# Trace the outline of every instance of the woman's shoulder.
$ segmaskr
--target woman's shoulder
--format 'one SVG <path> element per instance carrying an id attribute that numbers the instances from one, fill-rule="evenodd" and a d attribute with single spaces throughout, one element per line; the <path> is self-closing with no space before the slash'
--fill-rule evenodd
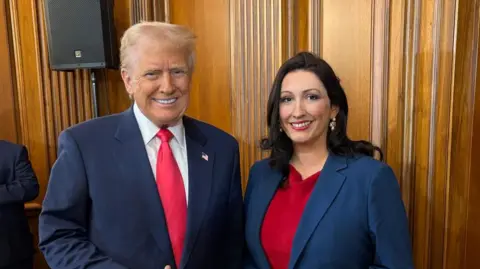
<path id="1" fill-rule="evenodd" d="M 343 173 L 353 177 L 357 177 L 367 179 L 371 179 L 380 176 L 384 176 L 386 175 L 395 177 L 392 168 L 386 163 L 373 158 L 373 157 L 361 155 L 357 155 L 352 157 L 339 157 L 345 159 L 345 163 L 346 165 Z"/>
<path id="2" fill-rule="evenodd" d="M 255 171 L 262 170 L 266 170 L 270 169 L 270 159 L 268 158 L 263 158 L 265 159 L 258 160 L 253 163 L 250 168 L 250 172 Z"/>
<path id="3" fill-rule="evenodd" d="M 350 157 L 346 157 L 347 161 L 348 167 L 353 168 L 362 168 L 370 170 L 379 170 L 384 168 L 389 165 L 384 162 L 376 159 L 370 156 L 362 155 L 357 155 Z"/>

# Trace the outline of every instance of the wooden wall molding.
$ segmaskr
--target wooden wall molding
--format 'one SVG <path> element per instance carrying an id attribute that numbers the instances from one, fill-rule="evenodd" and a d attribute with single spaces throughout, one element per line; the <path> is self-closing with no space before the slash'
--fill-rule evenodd
<path id="1" fill-rule="evenodd" d="M 169 9 L 170 5 L 169 0 L 130 0 L 130 23 L 133 24 L 137 23 L 141 21 L 163 21 L 170 22 L 170 13 Z"/>
<path id="2" fill-rule="evenodd" d="M 261 1 L 230 1 L 230 20 L 231 38 L 230 45 L 231 55 L 230 59 L 231 67 L 230 71 L 232 92 L 232 111 L 233 133 L 240 143 L 242 170 L 245 179 L 251 165 L 253 161 L 266 156 L 259 148 L 259 140 L 266 136 L 266 106 L 272 82 L 277 70 L 285 59 L 285 50 L 289 48 L 283 43 L 285 30 L 282 26 L 287 14 L 286 7 L 282 1 L 263 0 Z"/>
<path id="3" fill-rule="evenodd" d="M 322 49 L 321 50 L 322 38 L 321 23 L 322 15 L 321 17 L 322 4 L 322 0 L 309 0 L 308 5 L 308 36 L 309 45 L 308 50 L 318 55 L 321 55 Z"/>
<path id="4" fill-rule="evenodd" d="M 390 23 L 390 1 L 380 0 L 376 0 L 372 2 L 373 15 L 372 18 L 372 40 L 371 45 L 372 61 L 371 95 L 372 99 L 371 118 L 371 132 L 370 136 L 373 143 L 381 148 L 384 154 L 386 154 L 386 147 L 385 143 L 387 135 L 387 100 L 389 60 L 388 50 Z"/>
<path id="5" fill-rule="evenodd" d="M 2 127 L 0 129 L 0 139 L 13 142 L 17 142 L 18 137 L 17 128 L 18 128 L 16 114 L 17 109 L 15 93 L 14 73 L 11 67 L 13 63 L 11 50 L 9 25 L 7 20 L 9 11 L 7 6 L 7 2 L 3 2 L 0 5 L 0 59 L 2 59 L 0 62 L 0 95 L 2 99 L 0 107 L 0 122 Z"/>
<path id="6" fill-rule="evenodd" d="M 372 6 L 374 16 L 372 22 L 373 29 L 372 68 L 372 126 L 371 140 L 385 149 L 387 162 L 392 166 L 399 179 L 410 223 L 416 268 L 465 268 L 464 249 L 466 245 L 465 233 L 467 221 L 468 187 L 472 179 L 468 173 L 472 142 L 473 115 L 477 53 L 478 25 L 478 1 L 470 5 L 463 1 L 447 0 L 424 1 L 420 0 L 387 1 L 375 1 Z"/>
<path id="7" fill-rule="evenodd" d="M 234 135 L 240 143 L 242 176 L 245 184 L 250 166 L 267 154 L 260 151 L 258 142 L 266 133 L 266 106 L 271 84 L 278 67 L 289 57 L 299 51 L 310 50 L 317 53 L 331 64 L 339 77 L 348 97 L 350 108 L 348 132 L 352 139 L 371 140 L 384 150 L 386 161 L 393 169 L 399 181 L 409 220 L 416 268 L 422 269 L 479 268 L 480 262 L 476 257 L 480 243 L 479 223 L 480 219 L 480 160 L 477 156 L 480 149 L 480 70 L 479 66 L 480 0 L 390 0 L 386 1 L 254 0 L 243 1 L 235 0 L 177 0 L 173 1 L 132 0 L 115 2 L 114 14 L 118 40 L 131 24 L 144 20 L 163 20 L 188 26 L 197 34 L 197 63 L 192 83 L 191 102 L 187 114 L 212 124 Z M 11 61 L 0 61 L 0 92 L 9 103 L 0 107 L 0 120 L 6 111 L 9 131 L 0 130 L 0 136 L 14 138 L 27 145 L 41 184 L 41 196 L 34 202 L 41 204 L 51 166 L 56 157 L 57 136 L 64 128 L 92 118 L 89 69 L 70 72 L 52 72 L 48 65 L 44 1 L 10 0 L 0 7 L 4 20 L 0 20 L 0 37 L 7 37 L 9 42 L 0 44 L 0 56 Z M 131 106 L 118 70 L 96 70 L 101 116 L 122 111 Z"/>
<path id="8" fill-rule="evenodd" d="M 480 92 L 478 59 L 479 55 L 480 0 L 456 0 L 456 16 L 455 20 L 457 28 L 454 50 L 455 56 L 451 99 L 450 148 L 450 163 L 446 185 L 446 190 L 448 194 L 445 230 L 444 268 L 477 268 L 478 262 L 478 249 L 473 248 L 476 244 L 466 244 L 470 239 L 478 238 L 478 222 L 469 231 L 467 224 L 473 225 L 473 220 L 480 218 L 479 212 L 475 210 L 479 205 L 471 202 L 478 201 L 477 197 L 469 197 L 470 190 L 473 194 L 479 189 L 480 185 L 477 177 L 472 173 L 478 166 L 478 152 L 473 151 L 473 146 L 478 145 L 479 137 L 477 132 L 474 145 L 473 141 L 473 129 L 479 129 L 475 125 L 474 116 L 478 114 L 479 107 L 475 107 L 475 101 Z"/>

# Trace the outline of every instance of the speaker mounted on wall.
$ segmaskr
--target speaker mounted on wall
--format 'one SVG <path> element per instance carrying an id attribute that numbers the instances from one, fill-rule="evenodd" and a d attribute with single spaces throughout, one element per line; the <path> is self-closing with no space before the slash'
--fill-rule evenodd
<path id="1" fill-rule="evenodd" d="M 113 16 L 113 0 L 46 0 L 45 5 L 48 39 L 49 57 L 50 65 L 52 70 L 93 69 L 107 68 L 112 69 L 118 69 L 119 61 Z"/>

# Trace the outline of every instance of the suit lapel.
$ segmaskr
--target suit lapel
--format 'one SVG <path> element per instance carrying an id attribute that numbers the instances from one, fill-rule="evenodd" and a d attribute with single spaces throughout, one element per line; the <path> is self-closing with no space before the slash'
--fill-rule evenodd
<path id="1" fill-rule="evenodd" d="M 333 203 L 345 180 L 345 176 L 337 172 L 346 167 L 346 159 L 331 154 L 327 160 L 316 184 L 306 205 L 295 236 L 293 242 L 292 250 L 288 268 L 293 269 L 306 245 L 331 204 Z"/>
<path id="2" fill-rule="evenodd" d="M 252 250 L 252 255 L 257 255 L 253 257 L 257 262 L 261 269 L 266 269 L 270 268 L 270 266 L 263 248 L 261 241 L 261 229 L 264 219 L 266 213 L 268 209 L 270 203 L 273 198 L 280 183 L 283 177 L 284 176 L 280 173 L 276 171 L 272 173 L 266 173 L 269 175 L 265 178 L 263 178 L 259 181 L 258 186 L 252 194 L 251 197 L 255 197 L 256 200 L 249 203 L 256 206 L 248 210 L 253 212 L 246 217 L 251 218 L 251 224 L 253 228 L 254 235 L 253 236 L 253 242 L 252 246 L 256 246 L 257 249 Z"/>
<path id="3" fill-rule="evenodd" d="M 212 174 L 215 155 L 213 151 L 205 147 L 207 139 L 203 134 L 194 121 L 194 120 L 184 116 L 184 124 L 186 136 L 189 183 L 189 198 L 187 214 L 187 225 L 186 236 L 182 258 L 181 268 L 184 268 L 188 262 L 190 256 L 193 249 L 204 218 L 207 213 L 213 179 L 213 174 Z"/>
<path id="4" fill-rule="evenodd" d="M 122 172 L 124 178 L 132 181 L 128 186 L 132 186 L 132 191 L 138 191 L 138 195 L 139 199 L 144 199 L 146 208 L 146 215 L 149 220 L 150 230 L 158 245 L 160 250 L 173 261 L 173 254 L 170 242 L 167 228 L 163 209 L 156 185 L 153 173 L 149 161 L 138 124 L 134 116 L 133 109 L 131 108 L 123 113 L 123 117 L 120 123 L 115 136 L 119 142 L 120 146 L 116 148 L 115 155 L 117 166 Z"/>

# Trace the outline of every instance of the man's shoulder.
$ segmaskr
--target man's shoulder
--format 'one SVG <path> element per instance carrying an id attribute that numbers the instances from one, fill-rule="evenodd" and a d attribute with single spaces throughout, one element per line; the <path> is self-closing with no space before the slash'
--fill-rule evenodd
<path id="1" fill-rule="evenodd" d="M 13 153 L 20 152 L 24 147 L 23 145 L 15 143 L 5 140 L 0 140 L 0 152 Z"/>
<path id="2" fill-rule="evenodd" d="M 114 114 L 91 119 L 74 125 L 66 129 L 61 133 L 67 132 L 71 134 L 76 137 L 81 137 L 86 136 L 90 137 L 105 134 L 109 134 L 116 131 L 119 122 L 125 112 L 121 112 L 123 113 Z"/>

